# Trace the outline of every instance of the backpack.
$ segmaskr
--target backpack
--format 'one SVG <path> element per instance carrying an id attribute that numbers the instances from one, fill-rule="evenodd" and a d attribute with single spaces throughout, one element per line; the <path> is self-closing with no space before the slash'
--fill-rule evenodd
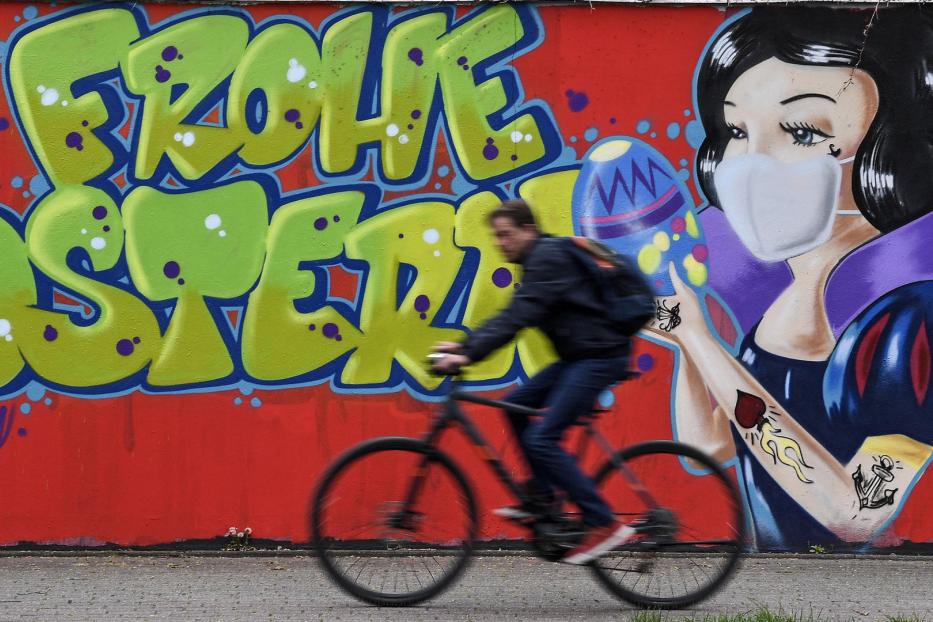
<path id="1" fill-rule="evenodd" d="M 592 275 L 602 296 L 606 311 L 606 315 L 622 334 L 630 336 L 636 333 L 655 317 L 656 310 L 655 295 L 648 281 L 637 267 L 627 258 L 601 243 L 586 237 L 567 237 L 572 254 L 588 273 Z"/>

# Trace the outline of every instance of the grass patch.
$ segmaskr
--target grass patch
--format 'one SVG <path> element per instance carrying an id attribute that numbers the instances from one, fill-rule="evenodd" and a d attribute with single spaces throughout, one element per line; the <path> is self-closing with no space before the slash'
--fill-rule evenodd
<path id="1" fill-rule="evenodd" d="M 707 615 L 700 617 L 682 617 L 658 611 L 642 611 L 635 614 L 631 622 L 670 622 L 674 620 L 678 622 L 821 622 L 821 616 L 812 614 L 775 612 L 763 608 L 753 612 L 730 615 Z M 882 619 L 886 622 L 928 622 L 917 614 L 908 616 L 887 616 Z"/>

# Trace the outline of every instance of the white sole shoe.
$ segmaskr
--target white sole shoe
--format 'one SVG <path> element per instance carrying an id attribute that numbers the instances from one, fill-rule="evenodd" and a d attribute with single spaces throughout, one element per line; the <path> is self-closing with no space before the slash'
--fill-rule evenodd
<path id="1" fill-rule="evenodd" d="M 628 525 L 621 525 L 606 538 L 601 542 L 590 548 L 580 552 L 571 554 L 561 559 L 560 562 L 576 565 L 584 565 L 609 552 L 632 538 L 636 531 Z"/>

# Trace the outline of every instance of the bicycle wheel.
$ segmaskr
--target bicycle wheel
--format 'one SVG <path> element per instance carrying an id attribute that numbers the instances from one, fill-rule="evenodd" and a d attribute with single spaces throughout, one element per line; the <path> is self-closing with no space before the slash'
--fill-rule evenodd
<path id="1" fill-rule="evenodd" d="M 382 606 L 407 606 L 431 598 L 450 586 L 465 568 L 472 550 L 478 523 L 475 501 L 470 487 L 460 470 L 447 456 L 418 440 L 406 438 L 381 438 L 361 444 L 341 456 L 325 473 L 312 502 L 311 527 L 315 547 L 324 570 L 338 586 L 363 601 Z M 412 485 L 417 479 L 418 485 L 411 504 L 406 504 Z"/>
<path id="2" fill-rule="evenodd" d="M 647 501 L 609 461 L 593 477 L 599 489 L 621 520 L 634 526 L 637 532 L 633 540 L 590 565 L 598 580 L 611 592 L 630 603 L 647 608 L 668 609 L 685 607 L 707 598 L 724 585 L 738 564 L 745 543 L 745 522 L 742 503 L 735 483 L 713 459 L 693 447 L 676 442 L 656 441 L 633 446 L 619 451 L 615 455 L 637 479 L 654 501 Z"/>

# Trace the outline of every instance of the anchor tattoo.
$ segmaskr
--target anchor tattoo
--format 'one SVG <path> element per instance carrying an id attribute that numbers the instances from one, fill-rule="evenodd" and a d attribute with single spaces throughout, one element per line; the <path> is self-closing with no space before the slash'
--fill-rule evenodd
<path id="1" fill-rule="evenodd" d="M 874 509 L 894 504 L 894 495 L 898 489 L 884 489 L 884 485 L 894 480 L 895 463 L 888 455 L 882 455 L 879 460 L 876 456 L 877 464 L 872 465 L 871 469 L 874 477 L 867 481 L 860 464 L 852 475 L 856 491 L 859 498 L 860 510 L 865 508 Z"/>

